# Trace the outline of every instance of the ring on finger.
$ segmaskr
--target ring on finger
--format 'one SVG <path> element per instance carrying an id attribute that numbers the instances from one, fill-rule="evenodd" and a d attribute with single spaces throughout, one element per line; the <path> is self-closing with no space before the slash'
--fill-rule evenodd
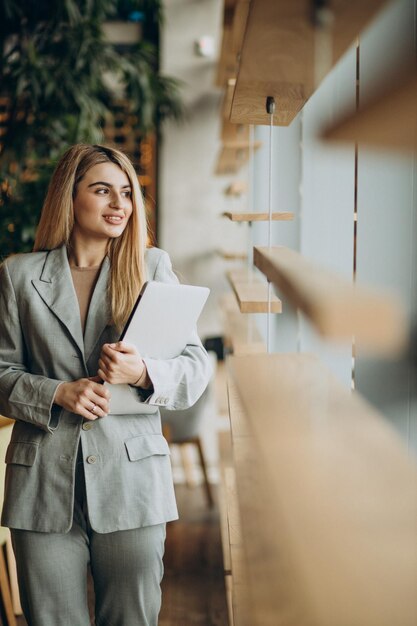
<path id="1" fill-rule="evenodd" d="M 91 413 L 95 413 L 95 412 L 97 405 L 94 403 L 93 403 L 91 408 L 90 411 Z"/>

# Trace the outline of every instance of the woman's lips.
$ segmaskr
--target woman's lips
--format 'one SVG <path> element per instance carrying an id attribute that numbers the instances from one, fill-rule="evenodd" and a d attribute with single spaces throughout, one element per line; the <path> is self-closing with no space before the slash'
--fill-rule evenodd
<path id="1" fill-rule="evenodd" d="M 120 224 L 123 220 L 124 218 L 121 216 L 107 216 L 105 215 L 103 216 L 106 221 L 107 222 L 111 224 Z"/>

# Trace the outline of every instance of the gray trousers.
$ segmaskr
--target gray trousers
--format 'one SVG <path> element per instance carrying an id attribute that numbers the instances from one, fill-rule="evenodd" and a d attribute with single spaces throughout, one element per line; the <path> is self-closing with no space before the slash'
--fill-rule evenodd
<path id="1" fill-rule="evenodd" d="M 95 615 L 97 626 L 157 626 L 161 600 L 160 584 L 163 573 L 163 558 L 165 537 L 165 524 L 103 534 L 95 533 L 89 525 L 85 493 L 85 484 L 82 464 L 77 464 L 73 526 L 67 534 L 45 533 L 11 529 L 13 546 L 16 558 L 20 593 L 23 611 L 29 626 L 90 626 L 87 599 L 87 567 L 89 563 L 93 577 L 96 602 Z"/>

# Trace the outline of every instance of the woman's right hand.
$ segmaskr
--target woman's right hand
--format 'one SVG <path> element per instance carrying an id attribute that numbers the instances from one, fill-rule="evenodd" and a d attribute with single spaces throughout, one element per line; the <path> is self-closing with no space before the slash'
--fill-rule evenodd
<path id="1" fill-rule="evenodd" d="M 100 417 L 104 417 L 108 414 L 109 408 L 110 393 L 104 385 L 98 382 L 101 378 L 97 377 L 84 378 L 71 382 L 64 382 L 59 385 L 55 394 L 54 403 L 62 407 L 68 411 L 79 415 L 89 420 L 94 420 Z"/>

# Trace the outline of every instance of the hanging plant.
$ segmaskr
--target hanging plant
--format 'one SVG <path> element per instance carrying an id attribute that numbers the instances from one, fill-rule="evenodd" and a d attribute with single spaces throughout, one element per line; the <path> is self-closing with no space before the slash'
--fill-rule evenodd
<path id="1" fill-rule="evenodd" d="M 157 50 L 154 42 L 147 40 L 145 27 L 142 39 L 127 50 L 120 51 L 105 38 L 104 23 L 112 17 L 140 16 L 154 34 L 161 17 L 161 2 L 157 0 L 58 0 L 54 3 L 44 0 L 3 0 L 3 17 L 0 28 L 0 256 L 13 252 L 31 250 L 34 232 L 50 175 L 58 158 L 67 147 L 78 142 L 96 143 L 103 140 L 102 120 L 111 118 L 114 98 L 124 97 L 135 117 L 137 128 L 145 133 L 156 129 L 165 118 L 181 119 L 183 115 L 179 81 L 158 73 Z"/>

